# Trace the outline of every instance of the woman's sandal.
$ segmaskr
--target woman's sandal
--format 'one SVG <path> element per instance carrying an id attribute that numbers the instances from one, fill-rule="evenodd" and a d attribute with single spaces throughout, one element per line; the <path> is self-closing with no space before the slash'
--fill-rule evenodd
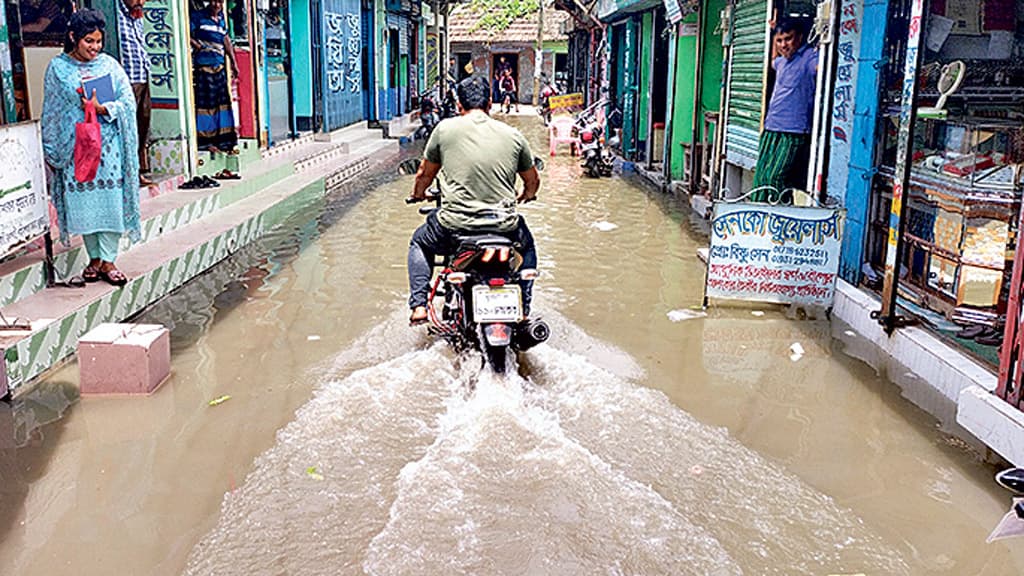
<path id="1" fill-rule="evenodd" d="M 109 284 L 119 287 L 124 285 L 128 282 L 128 278 L 117 268 L 112 268 L 106 271 L 100 270 L 99 273 L 101 279 Z"/>
<path id="2" fill-rule="evenodd" d="M 96 266 L 89 265 L 82 271 L 81 278 L 87 283 L 92 283 L 96 282 L 100 280 L 100 271 Z"/>

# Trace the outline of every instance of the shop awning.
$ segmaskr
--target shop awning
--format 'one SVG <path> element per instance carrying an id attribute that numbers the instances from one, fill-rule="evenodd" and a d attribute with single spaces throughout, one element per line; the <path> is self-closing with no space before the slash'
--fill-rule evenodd
<path id="1" fill-rule="evenodd" d="M 673 13 L 673 7 L 669 6 L 670 2 L 678 7 L 678 11 L 683 17 L 696 11 L 699 5 L 696 0 L 597 0 L 596 7 L 596 16 L 603 21 L 611 21 L 632 13 L 647 11 L 660 5 L 664 5 L 669 14 Z"/>

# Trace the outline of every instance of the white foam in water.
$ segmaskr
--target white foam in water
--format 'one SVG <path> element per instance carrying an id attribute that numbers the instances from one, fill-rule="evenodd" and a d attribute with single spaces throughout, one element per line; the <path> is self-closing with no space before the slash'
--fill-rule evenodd
<path id="1" fill-rule="evenodd" d="M 590 226 L 600 231 L 610 231 L 618 228 L 618 225 L 611 222 L 605 221 L 601 221 L 593 222 Z"/>
<path id="2" fill-rule="evenodd" d="M 590 338 L 555 312 L 544 312 L 553 332 L 551 344 L 539 346 L 525 356 L 532 383 L 514 374 L 502 379 L 479 371 L 479 357 L 457 357 L 444 344 L 409 336 L 404 317 L 392 317 L 339 356 L 334 366 L 344 370 L 377 362 L 340 380 L 328 381 L 280 433 L 275 446 L 259 457 L 244 484 L 225 498 L 219 523 L 192 552 L 186 574 L 420 575 L 497 574 L 824 574 L 839 571 L 890 575 L 908 573 L 903 560 L 848 511 L 730 438 L 725 431 L 703 425 L 670 403 L 664 395 L 635 383 L 644 373 L 627 354 Z"/>

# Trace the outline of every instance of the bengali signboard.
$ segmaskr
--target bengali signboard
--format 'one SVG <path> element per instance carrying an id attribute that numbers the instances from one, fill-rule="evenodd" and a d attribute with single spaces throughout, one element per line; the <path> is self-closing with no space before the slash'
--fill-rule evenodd
<path id="1" fill-rule="evenodd" d="M 549 106 L 552 111 L 574 107 L 582 107 L 584 100 L 582 93 L 572 93 L 570 94 L 551 96 L 549 99 Z"/>
<path id="2" fill-rule="evenodd" d="M 49 225 L 48 200 L 44 174 L 44 161 L 41 143 L 40 125 L 37 120 L 13 125 L 0 126 L 0 166 L 5 167 L 0 173 L 0 253 L 6 254 L 25 243 L 46 233 Z"/>
<path id="3" fill-rule="evenodd" d="M 666 18 L 670 24 L 674 25 L 683 19 L 683 14 L 678 0 L 663 0 Z"/>
<path id="4" fill-rule="evenodd" d="M 711 226 L 711 237 L 705 295 L 712 298 L 812 305 L 830 307 L 833 300 L 841 244 L 843 214 L 842 209 L 800 207 L 745 203 L 716 203 Z"/>

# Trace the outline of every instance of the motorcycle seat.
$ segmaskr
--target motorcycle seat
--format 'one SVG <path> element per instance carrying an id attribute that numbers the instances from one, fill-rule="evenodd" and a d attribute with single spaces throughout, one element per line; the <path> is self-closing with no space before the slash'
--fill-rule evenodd
<path id="1" fill-rule="evenodd" d="M 484 234 L 482 235 L 459 236 L 459 251 L 472 250 L 480 250 L 486 248 L 514 247 L 513 241 L 505 237 L 492 234 Z"/>

